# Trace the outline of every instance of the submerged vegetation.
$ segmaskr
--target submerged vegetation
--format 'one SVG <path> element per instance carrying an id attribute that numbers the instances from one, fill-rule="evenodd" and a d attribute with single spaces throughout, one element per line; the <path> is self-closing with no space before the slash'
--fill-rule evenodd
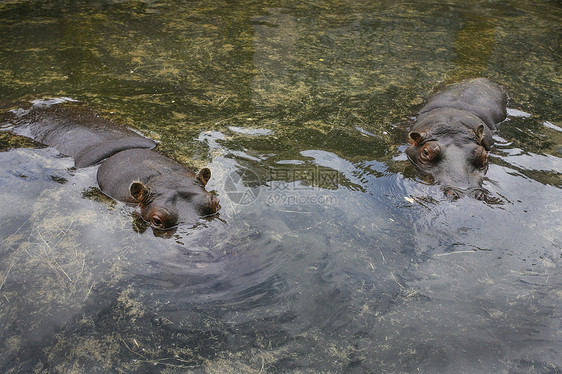
<path id="1" fill-rule="evenodd" d="M 66 96 L 159 142 L 158 151 L 194 168 L 211 167 L 213 177 L 208 186 L 218 194 L 222 207 L 219 218 L 180 228 L 170 239 L 155 238 L 134 215 L 134 208 L 107 200 L 95 187 L 95 168 L 74 169 L 72 160 L 14 133 L 8 121 L 1 121 L 0 135 L 0 367 L 3 372 L 220 372 L 413 372 L 558 372 L 562 369 L 559 325 L 562 299 L 560 216 L 562 156 L 560 6 L 549 1 L 470 1 L 397 3 L 389 1 L 253 2 L 97 1 L 84 2 L 14 1 L 0 3 L 0 111 L 30 107 L 31 100 Z M 485 185 L 494 200 L 445 202 L 437 189 L 416 172 L 403 155 L 410 121 L 427 97 L 450 82 L 483 76 L 503 85 L 510 96 L 510 117 L 498 130 Z M 228 193 L 250 191 L 251 200 L 232 201 Z"/>

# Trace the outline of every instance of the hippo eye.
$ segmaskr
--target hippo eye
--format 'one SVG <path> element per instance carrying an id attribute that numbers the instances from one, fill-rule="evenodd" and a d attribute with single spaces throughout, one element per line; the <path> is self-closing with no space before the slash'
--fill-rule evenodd
<path id="1" fill-rule="evenodd" d="M 155 215 L 153 216 L 152 217 L 152 221 L 153 225 L 159 227 L 163 227 L 163 223 L 161 219 L 156 215 Z"/>
<path id="2" fill-rule="evenodd" d="M 426 162 L 430 162 L 436 160 L 440 154 L 440 148 L 438 144 L 433 143 L 429 143 L 424 146 L 421 150 L 420 155 L 421 160 Z"/>

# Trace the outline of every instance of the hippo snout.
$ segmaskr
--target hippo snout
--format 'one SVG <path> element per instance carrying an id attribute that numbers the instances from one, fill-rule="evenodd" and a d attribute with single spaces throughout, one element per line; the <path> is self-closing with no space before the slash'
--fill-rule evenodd
<path id="1" fill-rule="evenodd" d="M 486 196 L 487 192 L 485 189 L 479 187 L 473 188 L 462 188 L 455 186 L 444 186 L 443 189 L 447 198 L 452 201 L 456 200 L 463 196 L 467 196 L 472 197 L 478 200 L 484 200 Z"/>

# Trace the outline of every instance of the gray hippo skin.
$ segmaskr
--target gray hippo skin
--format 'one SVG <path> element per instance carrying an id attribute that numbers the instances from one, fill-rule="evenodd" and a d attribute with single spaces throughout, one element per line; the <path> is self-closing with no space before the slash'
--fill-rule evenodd
<path id="1" fill-rule="evenodd" d="M 407 157 L 418 169 L 433 176 L 436 182 L 442 185 L 448 197 L 455 199 L 466 193 L 481 200 L 485 195 L 485 191 L 481 186 L 488 167 L 488 152 L 493 144 L 492 131 L 496 130 L 498 124 L 506 118 L 506 110 L 507 96 L 500 86 L 482 77 L 449 86 L 430 98 L 418 113 L 418 117 L 409 134 L 409 147 L 406 151 Z"/>
<path id="2" fill-rule="evenodd" d="M 99 166 L 97 180 L 101 190 L 107 195 L 115 199 L 126 202 L 136 203 L 140 206 L 142 218 L 150 223 L 152 227 L 159 229 L 167 229 L 175 226 L 180 222 L 186 222 L 195 223 L 200 216 L 209 216 L 215 214 L 220 208 L 218 199 L 206 191 L 204 187 L 211 176 L 209 168 L 204 168 L 197 174 L 180 164 L 158 153 L 148 149 L 129 149 L 120 152 L 109 158 Z"/>
<path id="3" fill-rule="evenodd" d="M 102 162 L 97 172 L 98 185 L 103 193 L 117 200 L 140 205 L 141 217 L 157 230 L 167 230 L 176 226 L 180 223 L 196 223 L 199 217 L 215 214 L 220 208 L 218 199 L 204 189 L 212 174 L 208 168 L 204 168 L 197 174 L 180 164 L 152 150 L 156 145 L 153 141 L 101 117 L 82 110 L 52 106 L 45 108 L 35 108 L 23 114 L 13 116 L 12 121 L 20 133 L 30 135 L 34 140 L 53 147 L 65 154 L 74 158 L 76 167 L 86 167 Z"/>
<path id="4" fill-rule="evenodd" d="M 154 149 L 157 145 L 153 141 L 88 111 L 58 107 L 54 105 L 46 108 L 35 108 L 24 114 L 15 118 L 16 124 L 20 130 L 25 129 L 29 131 L 29 135 L 36 141 L 54 147 L 63 154 L 73 157 L 77 168 L 87 167 L 95 164 L 125 149 L 140 148 Z"/>

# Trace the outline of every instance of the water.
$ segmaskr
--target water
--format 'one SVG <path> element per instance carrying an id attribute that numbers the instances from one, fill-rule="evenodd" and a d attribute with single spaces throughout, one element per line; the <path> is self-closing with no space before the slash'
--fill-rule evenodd
<path id="1" fill-rule="evenodd" d="M 99 1 L 70 3 L 11 1 L 0 4 L 0 107 L 4 110 L 29 107 L 32 100 L 67 97 L 160 141 L 159 151 L 194 167 L 210 167 L 213 174 L 208 186 L 222 199 L 220 217 L 180 229 L 171 239 L 158 238 L 133 216 L 133 208 L 106 199 L 95 187 L 95 168 L 72 169 L 73 161 L 11 132 L 0 132 L 0 220 L 0 366 L 3 372 L 172 372 L 425 372 L 562 373 L 561 177 L 562 163 L 560 49 L 562 9 L 555 1 L 362 2 L 245 2 Z M 485 186 L 491 193 L 487 202 L 464 198 L 449 203 L 437 188 L 422 179 L 403 156 L 409 120 L 429 94 L 448 83 L 481 75 L 502 84 L 510 94 L 510 117 L 498 131 Z"/>

